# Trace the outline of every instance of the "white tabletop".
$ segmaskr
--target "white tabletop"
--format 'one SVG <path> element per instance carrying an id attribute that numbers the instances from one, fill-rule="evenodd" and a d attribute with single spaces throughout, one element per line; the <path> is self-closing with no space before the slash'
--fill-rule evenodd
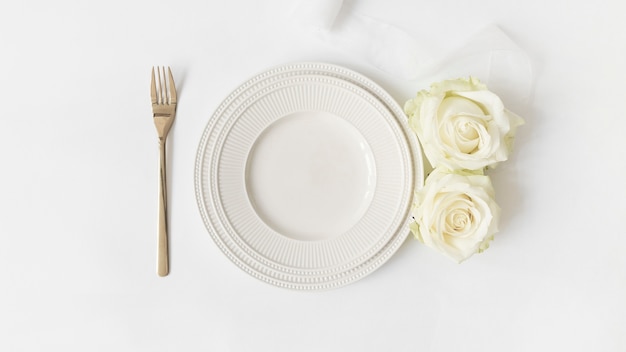
<path id="1" fill-rule="evenodd" d="M 432 82 L 402 80 L 379 70 L 358 56 L 328 44 L 300 29 L 287 17 L 290 1 L 122 1 L 92 2 L 63 0 L 55 1 L 16 1 L 0 5 L 0 99 L 1 103 L 0 178 L 0 351 L 554 351 L 623 351 L 626 347 L 626 155 L 624 101 L 626 94 L 626 28 L 620 1 L 460 1 L 352 0 L 353 11 L 399 26 L 415 37 L 447 40 L 495 23 L 528 53 L 535 70 L 532 101 L 517 111 L 527 122 L 519 129 L 512 159 L 491 172 L 503 213 L 498 234 L 490 249 L 459 265 L 409 237 L 396 254 L 377 271 L 350 286 L 323 292 L 296 292 L 268 285 L 239 270 L 214 244 L 201 219 L 194 194 L 194 162 L 202 131 L 219 103 L 244 80 L 272 66 L 299 61 L 322 61 L 345 66 L 371 77 L 402 103 Z M 163 279 L 156 275 L 158 146 L 149 103 L 149 76 L 152 65 L 171 65 L 179 90 L 178 115 L 169 139 L 169 185 L 171 274 Z"/>

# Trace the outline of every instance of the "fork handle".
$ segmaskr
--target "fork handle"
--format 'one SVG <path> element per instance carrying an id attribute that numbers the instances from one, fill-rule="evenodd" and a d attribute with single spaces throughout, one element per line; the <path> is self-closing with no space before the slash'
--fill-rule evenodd
<path id="1" fill-rule="evenodd" d="M 159 138 L 159 145 L 160 161 L 159 166 L 160 170 L 159 177 L 159 210 L 158 233 L 157 271 L 158 275 L 162 277 L 168 275 L 169 271 L 168 228 L 167 223 L 167 195 L 166 172 L 166 138 Z"/>

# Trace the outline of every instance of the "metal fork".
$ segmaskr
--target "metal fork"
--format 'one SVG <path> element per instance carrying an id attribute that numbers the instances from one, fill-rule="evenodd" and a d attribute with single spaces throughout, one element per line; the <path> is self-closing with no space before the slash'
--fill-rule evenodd
<path id="1" fill-rule="evenodd" d="M 155 77 L 155 69 L 153 66 L 151 81 L 151 97 L 154 123 L 158 134 L 159 142 L 160 160 L 159 185 L 159 211 L 158 234 L 158 250 L 157 255 L 158 259 L 157 272 L 159 276 L 168 276 L 169 270 L 167 203 L 166 164 L 166 144 L 167 136 L 175 118 L 176 111 L 177 95 L 171 69 L 167 68 L 168 73 L 166 78 L 165 67 L 156 67 L 156 80 Z"/>

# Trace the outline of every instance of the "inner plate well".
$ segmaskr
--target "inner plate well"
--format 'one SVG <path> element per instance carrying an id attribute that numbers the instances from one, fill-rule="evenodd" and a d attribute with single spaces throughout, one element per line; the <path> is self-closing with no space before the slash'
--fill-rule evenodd
<path id="1" fill-rule="evenodd" d="M 372 199 L 376 185 L 376 171 L 373 153 L 363 135 L 352 125 L 339 116 L 323 111 L 303 111 L 290 114 L 279 119 L 267 127 L 255 142 L 249 156 L 246 169 L 246 184 L 249 198 L 260 218 L 277 232 L 292 239 L 310 241 L 327 239 L 342 234 L 354 226 L 365 213 Z"/>

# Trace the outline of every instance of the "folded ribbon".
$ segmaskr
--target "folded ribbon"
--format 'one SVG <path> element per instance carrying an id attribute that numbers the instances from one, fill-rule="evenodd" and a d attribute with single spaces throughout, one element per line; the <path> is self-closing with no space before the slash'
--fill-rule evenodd
<path id="1" fill-rule="evenodd" d="M 430 43 L 425 40 L 419 41 L 400 28 L 356 12 L 344 5 L 343 0 L 299 0 L 291 17 L 296 21 L 312 31 L 323 41 L 356 55 L 378 68 L 396 77 L 409 80 L 415 80 L 439 73 L 443 73 L 452 78 L 471 75 L 486 83 L 491 90 L 498 93 L 508 105 L 519 106 L 527 103 L 530 97 L 532 86 L 532 69 L 528 55 L 498 27 L 493 25 L 487 27 L 469 39 L 464 45 L 451 48 L 443 48 L 437 43 Z"/>

